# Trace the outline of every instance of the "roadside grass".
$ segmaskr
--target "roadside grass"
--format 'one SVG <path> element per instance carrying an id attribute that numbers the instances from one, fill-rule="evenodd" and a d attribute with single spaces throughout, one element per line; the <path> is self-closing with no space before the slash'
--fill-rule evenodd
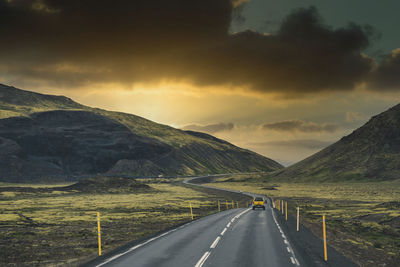
<path id="1" fill-rule="evenodd" d="M 0 192 L 0 266 L 34 266 L 39 265 L 49 266 L 62 265 L 75 266 L 97 256 L 97 234 L 96 213 L 100 211 L 102 231 L 102 244 L 104 254 L 129 242 L 164 230 L 191 220 L 189 205 L 189 200 L 193 208 L 195 219 L 217 212 L 217 201 L 221 200 L 221 211 L 226 209 L 222 203 L 226 200 L 240 201 L 242 207 L 248 199 L 238 195 L 228 195 L 222 196 L 206 190 L 198 190 L 191 187 L 159 180 L 152 183 L 148 179 L 146 183 L 152 187 L 152 191 L 133 193 L 113 193 L 95 194 L 76 192 L 57 191 L 57 186 L 53 191 L 45 192 L 38 191 L 26 192 Z M 7 186 L 17 186 L 8 184 Z"/>
<path id="2" fill-rule="evenodd" d="M 322 230 L 321 223 L 323 214 L 327 217 L 328 243 L 362 266 L 397 266 L 400 261 L 400 181 L 389 182 L 345 183 L 283 183 L 272 181 L 257 175 L 236 175 L 216 179 L 212 182 L 205 185 L 223 188 L 238 190 L 266 195 L 274 199 L 288 201 L 288 215 L 296 217 L 296 207 L 300 207 L 301 215 L 301 222 L 317 235 L 321 236 Z"/>

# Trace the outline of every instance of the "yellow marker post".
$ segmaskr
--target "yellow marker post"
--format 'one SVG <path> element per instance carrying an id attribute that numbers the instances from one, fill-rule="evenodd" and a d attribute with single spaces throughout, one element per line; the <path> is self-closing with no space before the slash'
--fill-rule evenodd
<path id="1" fill-rule="evenodd" d="M 323 215 L 323 234 L 324 250 L 324 260 L 327 261 L 327 251 L 326 236 L 326 228 L 325 219 L 325 215 Z"/>
<path id="2" fill-rule="evenodd" d="M 299 231 L 299 207 L 297 207 L 297 231 Z"/>
<path id="3" fill-rule="evenodd" d="M 285 201 L 285 218 L 287 222 L 287 201 Z"/>
<path id="4" fill-rule="evenodd" d="M 234 209 L 234 201 L 232 199 L 231 203 L 232 205 L 232 209 Z"/>
<path id="5" fill-rule="evenodd" d="M 238 200 L 237 202 L 236 200 L 237 208 L 239 208 Z"/>
<path id="6" fill-rule="evenodd" d="M 98 234 L 98 251 L 100 257 L 101 255 L 101 235 L 100 220 L 100 214 L 101 213 L 97 212 L 97 218 Z"/>
<path id="7" fill-rule="evenodd" d="M 191 202 L 189 202 L 190 204 L 190 209 L 191 219 L 194 220 L 194 218 L 192 208 Z"/>
<path id="8" fill-rule="evenodd" d="M 273 205 L 273 208 L 275 208 L 275 200 L 271 199 L 273 200 L 271 201 Z"/>
<path id="9" fill-rule="evenodd" d="M 228 210 L 228 203 L 226 199 L 226 210 Z"/>
<path id="10" fill-rule="evenodd" d="M 222 211 L 220 209 L 220 201 L 218 199 L 218 212 Z"/>

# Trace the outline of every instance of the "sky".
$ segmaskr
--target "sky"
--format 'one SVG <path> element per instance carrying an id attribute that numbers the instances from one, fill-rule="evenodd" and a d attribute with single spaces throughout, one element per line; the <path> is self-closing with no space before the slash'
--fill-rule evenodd
<path id="1" fill-rule="evenodd" d="M 64 95 L 86 105 L 131 113 L 174 127 L 206 132 L 271 158 L 285 165 L 289 165 L 309 156 L 355 130 L 375 115 L 398 103 L 400 99 L 400 18 L 397 14 L 400 4 L 397 0 L 378 1 L 374 0 L 178 0 L 123 0 L 0 0 L 0 83 L 42 93 Z"/>

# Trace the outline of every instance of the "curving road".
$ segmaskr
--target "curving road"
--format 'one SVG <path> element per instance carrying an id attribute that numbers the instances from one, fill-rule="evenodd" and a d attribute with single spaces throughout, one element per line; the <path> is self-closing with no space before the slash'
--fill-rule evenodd
<path id="1" fill-rule="evenodd" d="M 132 266 L 149 267 L 162 266 L 171 267 L 190 266 L 194 267 L 209 266 L 228 267 L 241 266 L 249 266 L 253 267 L 262 266 L 280 267 L 289 266 L 357 266 L 336 252 L 336 257 L 334 265 L 323 262 L 310 251 L 297 247 L 301 244 L 293 241 L 286 233 L 285 226 L 280 223 L 279 216 L 271 207 L 269 200 L 266 210 L 253 210 L 246 208 L 228 210 L 202 218 L 169 231 L 130 248 L 123 252 L 92 265 L 97 266 Z M 243 193 L 253 196 L 249 193 Z"/>

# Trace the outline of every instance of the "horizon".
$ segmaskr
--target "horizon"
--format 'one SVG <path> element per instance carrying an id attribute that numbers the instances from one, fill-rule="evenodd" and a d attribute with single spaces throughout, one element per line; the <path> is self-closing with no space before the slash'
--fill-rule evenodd
<path id="1" fill-rule="evenodd" d="M 389 1 L 384 5 L 371 1 L 356 0 L 350 4 L 343 0 L 328 3 L 312 0 L 298 1 L 222 0 L 217 2 L 206 0 L 199 4 L 178 0 L 165 5 L 158 1 L 145 1 L 139 6 L 122 1 L 116 6 L 105 0 L 94 5 L 89 1 L 84 3 L 82 11 L 72 4 L 49 1 L 36 1 L 34 5 L 17 1 L 0 2 L 0 12 L 7 27 L 3 29 L 3 37 L 10 41 L 1 44 L 0 82 L 34 92 L 67 96 L 84 105 L 134 114 L 156 122 L 178 128 L 204 132 L 275 160 L 286 166 L 292 165 L 337 141 L 362 125 L 371 117 L 397 104 L 400 97 L 400 39 L 394 26 L 400 22 L 395 12 L 400 6 L 399 1 Z M 112 24 L 97 17 L 106 11 L 116 18 Z M 10 13 L 20 20 L 10 20 Z M 162 11 L 153 8 L 160 5 L 164 7 Z M 74 23 L 69 22 L 71 17 L 75 18 Z"/>

